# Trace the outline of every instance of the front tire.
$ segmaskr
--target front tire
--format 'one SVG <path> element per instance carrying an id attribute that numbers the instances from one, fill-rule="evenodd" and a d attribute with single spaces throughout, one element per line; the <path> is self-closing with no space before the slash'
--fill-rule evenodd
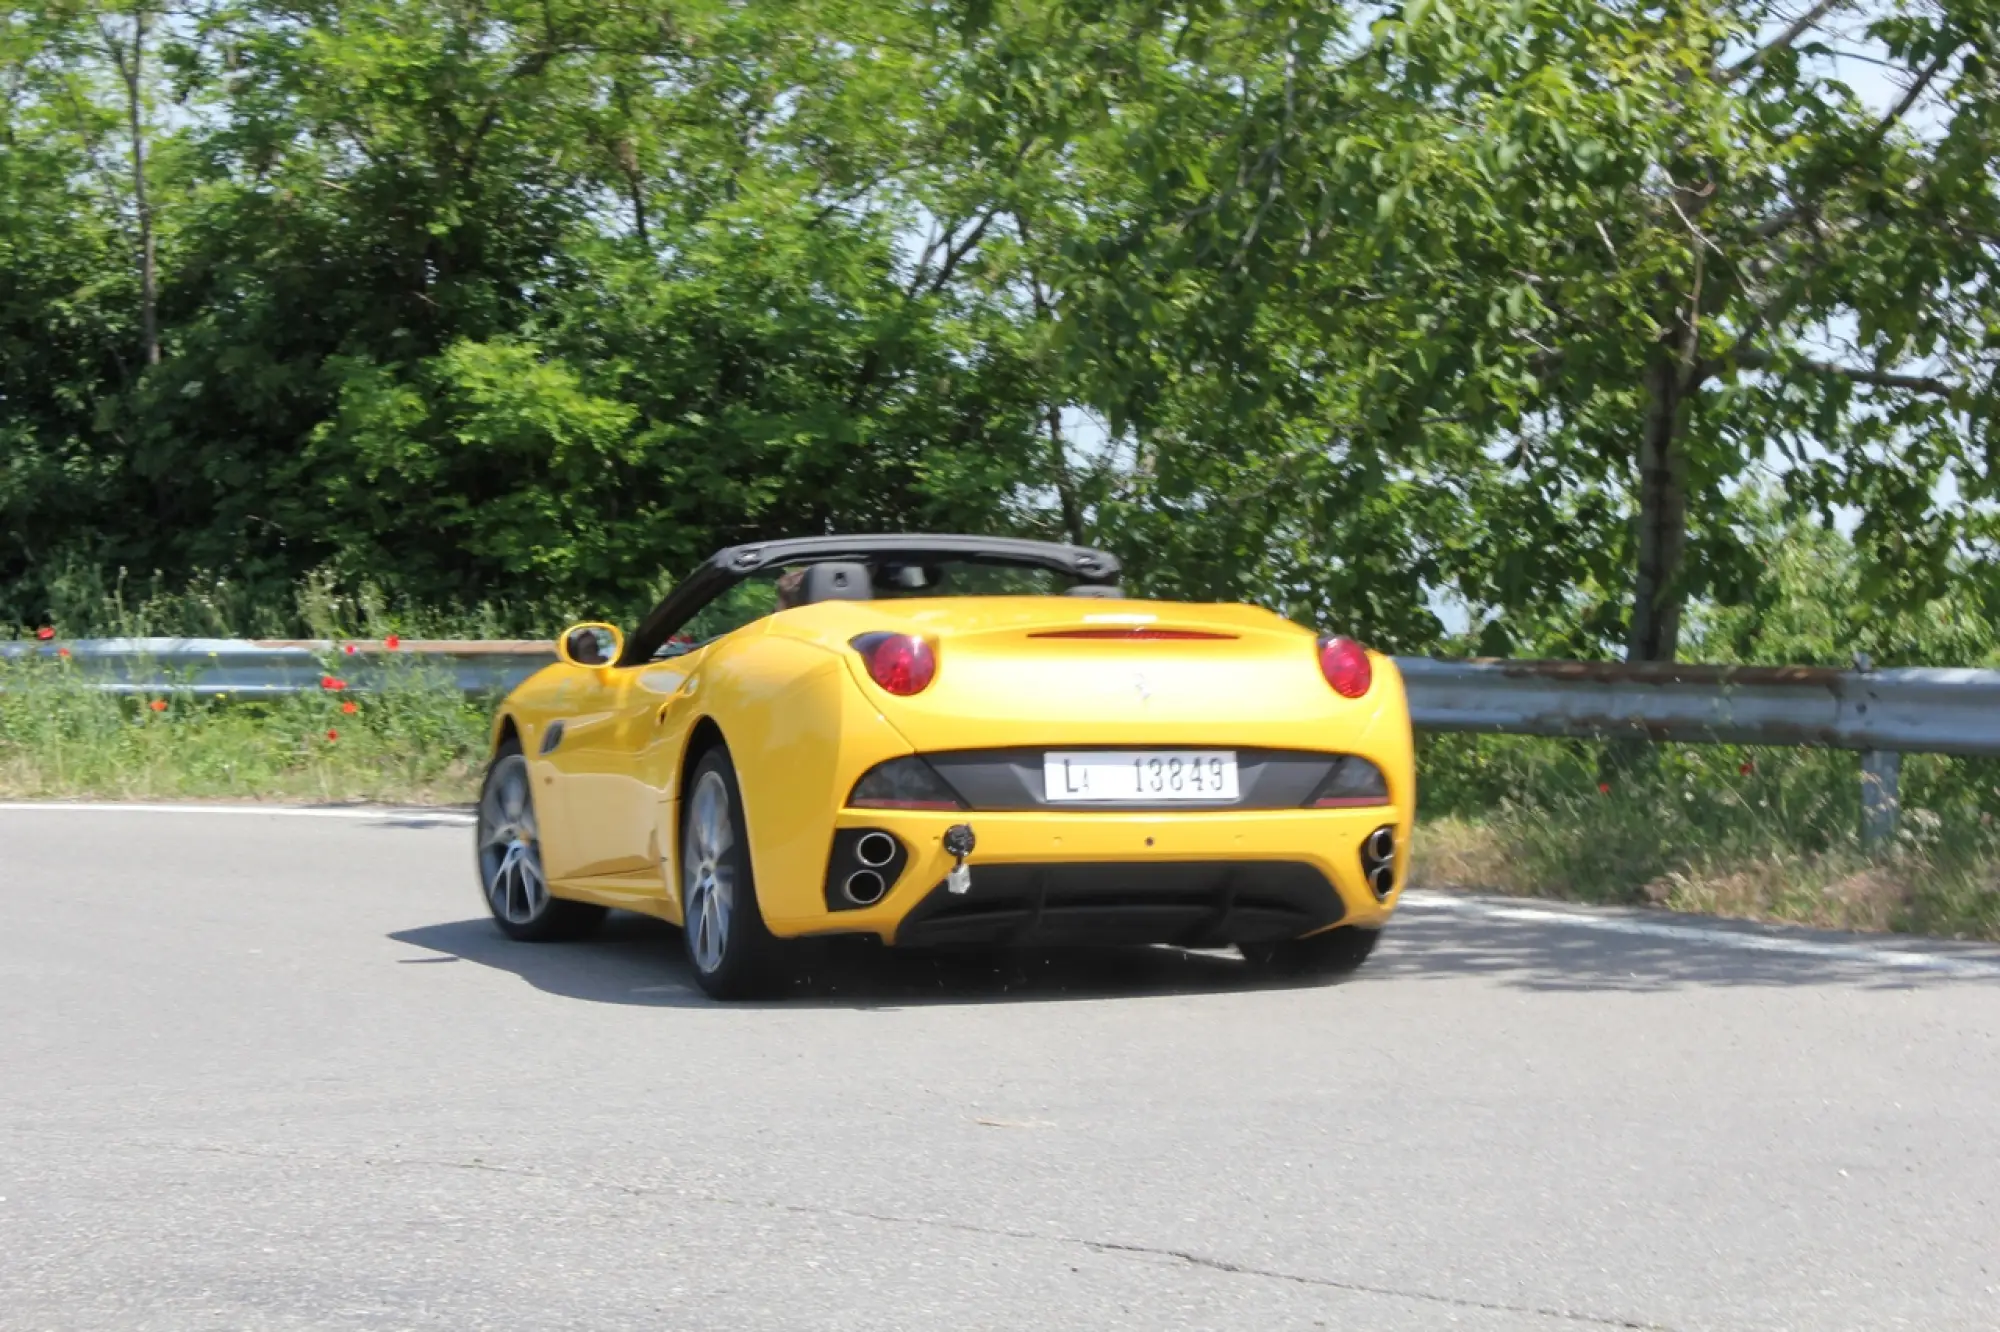
<path id="1" fill-rule="evenodd" d="M 477 817 L 476 852 L 484 899 L 499 928 L 511 939 L 534 942 L 578 938 L 594 929 L 607 915 L 604 907 L 557 898 L 550 893 L 540 854 L 539 829 L 528 766 L 517 742 L 511 739 L 500 746 L 483 782 Z"/>
<path id="2" fill-rule="evenodd" d="M 1253 970 L 1268 976 L 1305 979 L 1336 980 L 1352 975 L 1363 965 L 1378 941 L 1381 930 L 1344 925 L 1302 938 L 1277 942 L 1239 945 L 1239 950 Z"/>
<path id="3" fill-rule="evenodd" d="M 749 853 L 740 789 L 727 749 L 717 745 L 699 759 L 687 785 L 681 836 L 683 934 L 687 956 L 699 986 L 718 1000 L 756 997 L 773 989 L 780 975 L 779 942 L 768 932 L 759 907 Z"/>

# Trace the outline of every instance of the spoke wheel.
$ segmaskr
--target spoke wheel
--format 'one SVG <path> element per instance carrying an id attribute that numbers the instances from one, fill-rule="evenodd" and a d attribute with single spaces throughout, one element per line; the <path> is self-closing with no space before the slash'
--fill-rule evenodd
<path id="1" fill-rule="evenodd" d="M 726 750 L 711 749 L 697 764 L 686 789 L 681 842 L 681 881 L 685 947 L 699 984 L 711 995 L 722 998 L 742 998 L 767 990 L 775 978 L 778 944 L 765 927 L 755 893 L 738 784 Z"/>
<path id="2" fill-rule="evenodd" d="M 551 894 L 541 856 L 541 840 L 528 767 L 516 744 L 506 743 L 489 769 L 480 798 L 476 823 L 476 852 L 483 893 L 495 921 L 507 935 L 524 941 L 576 936 L 598 923 L 605 913 L 601 907 L 558 899 Z"/>
<path id="3" fill-rule="evenodd" d="M 735 906 L 735 858 L 729 854 L 735 846 L 728 788 L 719 770 L 704 771 L 694 790 L 688 822 L 688 854 L 684 875 L 684 898 L 690 957 L 702 972 L 713 972 L 723 963 Z"/>

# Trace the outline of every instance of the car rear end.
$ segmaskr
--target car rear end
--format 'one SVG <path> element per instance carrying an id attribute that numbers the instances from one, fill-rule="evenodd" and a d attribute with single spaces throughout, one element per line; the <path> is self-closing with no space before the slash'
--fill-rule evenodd
<path id="1" fill-rule="evenodd" d="M 1380 926 L 1392 911 L 1405 869 L 1415 791 L 1408 707 L 1394 662 L 1344 639 L 1326 639 L 1253 607 L 1052 598 L 857 604 L 818 616 L 813 631 L 842 653 L 857 692 L 907 746 L 906 754 L 871 754 L 845 774 L 822 886 L 825 917 L 809 929 L 874 932 L 899 944 L 1174 944 L 1211 947 L 1290 940 L 1338 925 Z"/>

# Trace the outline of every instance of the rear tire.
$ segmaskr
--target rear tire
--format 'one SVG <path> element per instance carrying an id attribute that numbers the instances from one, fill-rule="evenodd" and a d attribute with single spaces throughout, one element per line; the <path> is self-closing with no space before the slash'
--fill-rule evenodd
<path id="1" fill-rule="evenodd" d="M 767 930 L 757 899 L 739 785 L 727 749 L 719 745 L 704 754 L 693 769 L 685 794 L 680 846 L 684 942 L 688 959 L 700 988 L 716 999 L 756 998 L 775 989 L 782 976 L 781 944 Z"/>
<path id="2" fill-rule="evenodd" d="M 1248 964 L 1260 974 L 1277 977 L 1335 980 L 1351 975 L 1361 967 L 1371 953 L 1381 934 L 1381 930 L 1345 925 L 1302 938 L 1277 942 L 1239 945 L 1239 949 Z"/>
<path id="3" fill-rule="evenodd" d="M 557 898 L 550 893 L 541 861 L 539 831 L 529 770 L 517 740 L 509 739 L 500 745 L 484 779 L 477 813 L 476 858 L 484 899 L 499 928 L 511 939 L 538 942 L 579 938 L 595 929 L 607 915 L 604 907 Z"/>

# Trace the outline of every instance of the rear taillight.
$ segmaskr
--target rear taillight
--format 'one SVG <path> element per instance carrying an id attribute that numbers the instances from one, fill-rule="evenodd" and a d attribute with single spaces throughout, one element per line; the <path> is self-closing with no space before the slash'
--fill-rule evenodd
<path id="1" fill-rule="evenodd" d="M 1320 669 L 1328 684 L 1341 696 L 1352 699 L 1363 697 L 1372 686 L 1372 667 L 1367 650 L 1353 639 L 1337 636 L 1321 640 L 1318 651 Z"/>
<path id="2" fill-rule="evenodd" d="M 910 696 L 920 693 L 932 683 L 936 673 L 936 653 L 927 640 L 918 636 L 887 633 L 871 633 L 854 638 L 850 644 L 862 657 L 871 679 L 886 692 L 900 696 Z"/>

